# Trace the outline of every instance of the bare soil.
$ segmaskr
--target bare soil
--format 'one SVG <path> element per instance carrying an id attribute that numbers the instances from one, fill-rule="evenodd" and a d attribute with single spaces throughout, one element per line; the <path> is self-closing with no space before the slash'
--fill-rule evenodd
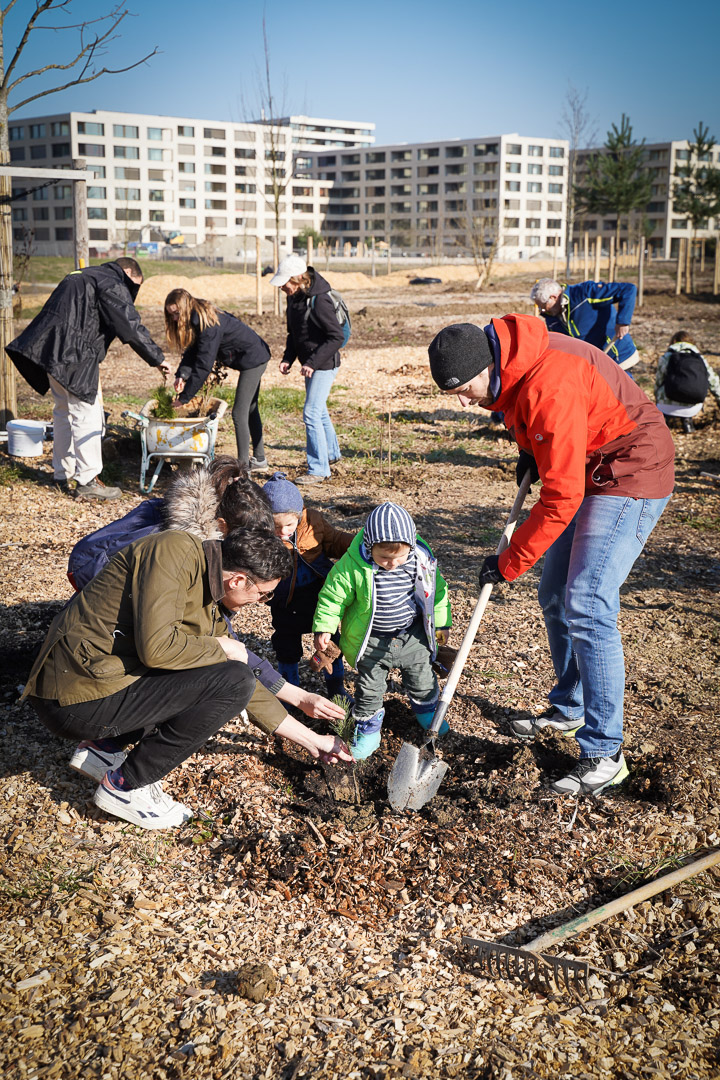
<path id="1" fill-rule="evenodd" d="M 718 720 L 720 482 L 701 474 L 720 474 L 719 411 L 711 400 L 691 437 L 676 431 L 677 490 L 622 593 L 621 620 L 627 667 L 625 750 L 632 776 L 614 795 L 598 800 L 554 797 L 546 784 L 573 766 L 574 743 L 550 734 L 526 745 L 508 736 L 509 720 L 545 709 L 552 673 L 536 591 L 537 570 L 494 593 L 449 716 L 452 730 L 440 746 L 451 771 L 436 797 L 422 811 L 394 814 L 385 799 L 388 773 L 404 740 L 418 741 L 418 730 L 399 688 L 390 686 L 382 749 L 356 771 L 362 800 L 356 805 L 347 769 L 324 769 L 305 754 L 236 720 L 166 781 L 169 792 L 196 808 L 199 816 L 180 830 L 155 836 L 106 818 L 92 806 L 93 783 L 66 769 L 72 746 L 48 734 L 16 697 L 49 622 L 71 594 L 64 572 L 76 540 L 138 503 L 139 441 L 121 415 L 128 393 L 144 402 L 157 377 L 123 346 L 113 346 L 102 372 L 111 424 L 106 456 L 127 492 L 119 504 L 78 503 L 52 489 L 49 454 L 34 460 L 1 459 L 3 601 L 0 610 L 1 833 L 4 843 L 0 939 L 1 1062 L 8 1078 L 159 1078 L 351 1078 L 714 1077 L 718 1076 L 720 872 L 710 872 L 580 935 L 555 952 L 588 960 L 594 968 L 589 999 L 549 985 L 490 978 L 462 942 L 463 935 L 520 944 L 720 843 Z M 524 309 L 531 279 L 507 278 L 482 293 L 457 280 L 417 290 L 405 285 L 349 293 L 354 328 L 332 404 L 342 445 L 352 447 L 327 483 L 307 496 L 338 525 L 357 530 L 370 508 L 389 496 L 410 509 L 450 583 L 457 645 L 475 604 L 477 564 L 495 545 L 515 492 L 515 450 L 505 436 L 438 395 L 427 374 L 426 345 L 441 326 Z M 675 329 L 690 328 L 716 368 L 720 351 L 720 305 L 710 297 L 676 298 L 658 275 L 632 325 L 643 358 L 633 374 L 650 391 L 655 362 Z M 268 458 L 291 475 L 303 471 L 303 427 L 297 411 L 268 419 Z M 301 386 L 296 372 L 284 380 L 275 368 L 285 338 L 281 321 L 247 316 L 274 350 L 263 387 Z M 270 657 L 268 612 L 250 607 L 236 620 L 245 640 Z M 21 386 L 22 414 L 48 415 L 48 405 Z M 159 312 L 147 309 L 143 316 L 160 341 Z M 223 421 L 220 447 L 233 450 L 232 428 Z M 320 683 L 303 662 L 304 683 L 320 690 Z"/>

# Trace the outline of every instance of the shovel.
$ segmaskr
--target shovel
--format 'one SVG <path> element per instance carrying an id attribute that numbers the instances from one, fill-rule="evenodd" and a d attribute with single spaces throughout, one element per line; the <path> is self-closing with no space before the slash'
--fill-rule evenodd
<path id="1" fill-rule="evenodd" d="M 397 811 L 407 809 L 418 810 L 434 797 L 449 767 L 444 761 L 435 756 L 435 744 L 438 733 L 449 707 L 492 591 L 492 584 L 488 583 L 482 587 L 474 612 L 437 705 L 433 719 L 421 747 L 408 743 L 403 743 L 388 779 L 388 795 L 391 806 Z M 498 556 L 508 545 L 531 483 L 531 475 L 528 469 L 521 483 L 497 549 Z"/>

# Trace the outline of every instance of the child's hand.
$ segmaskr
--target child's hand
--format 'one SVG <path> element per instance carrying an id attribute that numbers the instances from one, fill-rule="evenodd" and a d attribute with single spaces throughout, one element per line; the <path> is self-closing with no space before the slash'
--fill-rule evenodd
<path id="1" fill-rule="evenodd" d="M 326 649 L 331 639 L 331 634 L 326 632 L 322 633 L 316 633 L 314 636 L 314 650 L 320 652 L 325 652 Z"/>
<path id="2" fill-rule="evenodd" d="M 448 644 L 450 633 L 450 629 L 437 629 L 436 632 L 436 639 L 439 645 L 443 646 Z"/>

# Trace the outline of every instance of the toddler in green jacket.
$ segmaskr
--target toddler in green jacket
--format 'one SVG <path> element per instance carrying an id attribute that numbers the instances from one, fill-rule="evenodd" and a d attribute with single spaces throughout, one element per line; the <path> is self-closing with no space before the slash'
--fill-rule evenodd
<path id="1" fill-rule="evenodd" d="M 335 563 L 320 592 L 313 622 L 316 649 L 324 649 L 340 623 L 340 646 L 347 661 L 358 669 L 353 714 L 357 726 L 350 748 L 356 760 L 366 759 L 378 748 L 384 715 L 383 700 L 389 671 L 398 667 L 418 723 L 426 730 L 431 724 L 439 694 L 437 679 L 431 667 L 438 645 L 447 643 L 451 619 L 447 585 L 427 544 L 417 535 L 413 519 L 405 509 L 388 501 L 371 512 L 363 529 L 354 539 L 346 553 Z M 440 735 L 448 731 L 447 723 L 442 724 Z"/>

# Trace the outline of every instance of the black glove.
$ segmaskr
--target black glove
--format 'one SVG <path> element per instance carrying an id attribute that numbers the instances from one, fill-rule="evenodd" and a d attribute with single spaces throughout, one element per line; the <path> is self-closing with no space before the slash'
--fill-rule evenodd
<path id="1" fill-rule="evenodd" d="M 479 582 L 481 587 L 489 584 L 496 584 L 505 582 L 506 580 L 500 572 L 498 566 L 498 555 L 490 555 L 484 561 L 480 570 L 479 577 Z"/>
<path id="2" fill-rule="evenodd" d="M 540 479 L 537 465 L 533 456 L 528 452 L 521 448 L 516 467 L 516 479 L 518 487 L 529 468 L 531 474 L 531 484 L 536 482 Z"/>

